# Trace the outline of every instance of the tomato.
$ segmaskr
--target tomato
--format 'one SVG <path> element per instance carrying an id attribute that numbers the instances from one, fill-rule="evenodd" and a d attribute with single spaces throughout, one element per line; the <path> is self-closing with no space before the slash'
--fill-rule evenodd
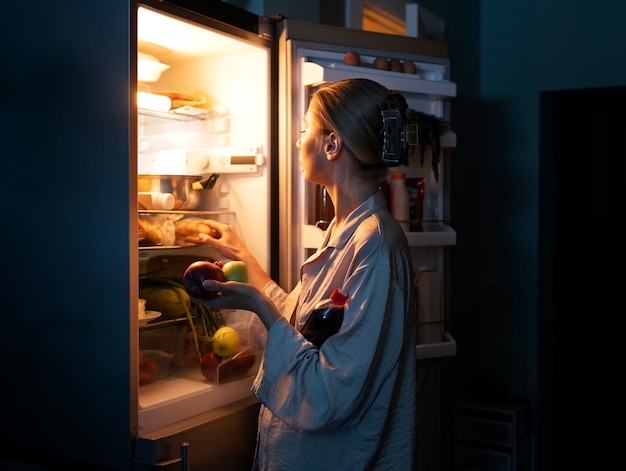
<path id="1" fill-rule="evenodd" d="M 139 364 L 139 369 L 138 376 L 140 384 L 141 383 L 149 382 L 153 375 L 157 370 L 157 363 L 153 360 L 141 360 Z"/>

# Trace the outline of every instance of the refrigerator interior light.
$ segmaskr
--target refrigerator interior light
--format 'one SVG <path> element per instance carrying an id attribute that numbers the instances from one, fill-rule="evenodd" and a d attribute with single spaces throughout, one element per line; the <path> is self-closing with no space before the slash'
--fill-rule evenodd
<path id="1" fill-rule="evenodd" d="M 168 112 L 172 106 L 172 102 L 170 98 L 166 96 L 158 95 L 146 92 L 139 91 L 137 95 L 137 104 L 138 108 L 153 111 L 164 112 Z"/>

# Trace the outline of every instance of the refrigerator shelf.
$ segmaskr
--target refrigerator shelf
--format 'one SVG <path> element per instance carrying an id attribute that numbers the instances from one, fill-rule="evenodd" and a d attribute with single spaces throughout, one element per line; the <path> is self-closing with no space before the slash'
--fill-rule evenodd
<path id="1" fill-rule="evenodd" d="M 180 242 L 176 238 L 175 229 L 174 224 L 179 221 L 190 219 L 211 219 L 219 221 L 223 223 L 234 224 L 235 220 L 235 212 L 228 210 L 217 211 L 177 210 L 149 210 L 141 209 L 137 211 L 140 228 L 149 221 L 157 226 L 157 228 L 151 228 L 152 232 L 156 233 L 158 237 L 148 237 L 148 233 L 143 237 L 138 240 L 138 247 L 140 251 L 181 249 L 203 247 L 198 245 L 184 243 L 176 244 Z"/>
<path id="2" fill-rule="evenodd" d="M 167 214 L 174 215 L 203 217 L 230 216 L 234 216 L 234 212 L 226 210 L 216 211 L 192 210 L 148 210 L 140 209 L 137 214 L 144 215 Z"/>
<path id="3" fill-rule="evenodd" d="M 430 360 L 449 357 L 456 355 L 456 342 L 450 333 L 447 332 L 442 334 L 442 338 L 441 342 L 437 342 L 425 344 L 416 344 L 416 358 L 418 361 L 423 360 Z"/>
<path id="4" fill-rule="evenodd" d="M 212 117 L 212 116 L 208 110 L 205 114 L 195 114 L 195 115 L 171 111 L 165 112 L 143 109 L 139 108 L 138 111 L 139 117 L 141 124 L 150 124 L 152 119 L 154 122 L 159 123 L 163 120 L 174 121 L 202 121 Z"/>

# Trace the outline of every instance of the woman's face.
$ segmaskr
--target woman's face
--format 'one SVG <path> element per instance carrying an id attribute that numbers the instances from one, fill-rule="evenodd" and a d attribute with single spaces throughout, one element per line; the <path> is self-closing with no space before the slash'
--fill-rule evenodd
<path id="1" fill-rule="evenodd" d="M 325 160 L 325 156 L 323 152 L 322 139 L 323 137 L 321 132 L 310 112 L 308 110 L 303 121 L 303 130 L 300 137 L 296 143 L 296 147 L 300 150 L 299 162 L 304 174 L 305 179 L 315 183 L 324 184 L 324 180 L 322 171 Z"/>

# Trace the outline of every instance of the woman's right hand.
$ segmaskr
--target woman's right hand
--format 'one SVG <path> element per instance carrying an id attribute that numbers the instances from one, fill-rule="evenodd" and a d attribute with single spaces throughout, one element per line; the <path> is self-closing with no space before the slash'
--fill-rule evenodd
<path id="1" fill-rule="evenodd" d="M 218 221 L 206 219 L 196 222 L 206 227 L 198 231 L 197 238 L 198 242 L 203 245 L 209 245 L 213 247 L 226 257 L 233 260 L 241 260 L 245 261 L 250 256 L 249 252 L 232 226 Z"/>

